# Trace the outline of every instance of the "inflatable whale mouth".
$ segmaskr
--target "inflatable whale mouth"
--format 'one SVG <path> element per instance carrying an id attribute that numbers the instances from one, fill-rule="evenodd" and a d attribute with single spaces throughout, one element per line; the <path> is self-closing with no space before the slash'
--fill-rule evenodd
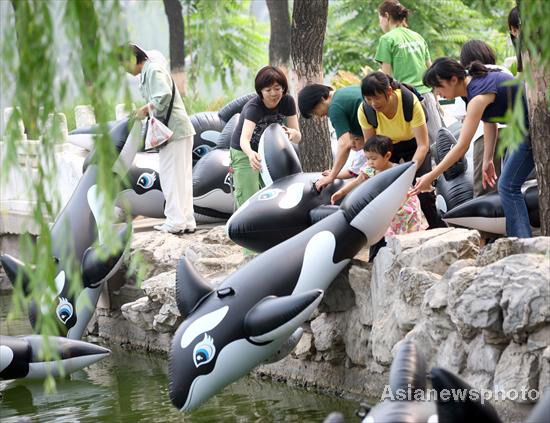
<path id="1" fill-rule="evenodd" d="M 86 342 L 59 337 L 49 337 L 48 341 L 54 357 L 58 357 L 49 361 L 44 361 L 42 354 L 44 347 L 44 338 L 39 335 L 32 335 L 17 337 L 0 335 L 0 379 L 6 380 L 23 378 L 28 379 L 41 379 L 51 376 L 55 377 L 72 373 L 96 362 L 111 354 L 109 349 Z"/>
<path id="2" fill-rule="evenodd" d="M 413 162 L 397 166 L 368 180 L 347 196 L 337 211 L 289 239 L 259 255 L 227 278 L 215 290 L 199 275 L 186 258 L 180 259 L 176 274 L 176 299 L 180 313 L 184 320 L 173 337 L 170 355 L 170 379 L 169 392 L 172 403 L 180 410 L 187 411 L 195 408 L 224 387 L 246 374 L 255 366 L 270 359 L 313 312 L 321 300 L 323 293 L 342 270 L 363 247 L 374 244 L 382 238 L 410 188 L 416 171 Z M 284 201 L 292 205 L 300 195 L 291 194 L 291 199 Z"/>

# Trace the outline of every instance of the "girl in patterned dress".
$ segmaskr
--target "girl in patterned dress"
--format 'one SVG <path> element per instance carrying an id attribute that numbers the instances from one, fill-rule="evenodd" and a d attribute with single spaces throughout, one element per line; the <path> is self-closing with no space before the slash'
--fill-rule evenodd
<path id="1" fill-rule="evenodd" d="M 393 145 L 390 139 L 384 136 L 376 135 L 369 138 L 365 144 L 364 151 L 367 158 L 367 162 L 356 179 L 345 186 L 331 196 L 331 203 L 335 204 L 348 193 L 360 184 L 369 178 L 385 170 L 392 168 L 395 164 L 390 161 L 393 149 Z M 416 195 L 411 195 L 410 189 L 401 207 L 394 217 L 385 235 L 395 235 L 414 232 L 426 229 L 428 226 L 421 209 L 419 200 Z"/>

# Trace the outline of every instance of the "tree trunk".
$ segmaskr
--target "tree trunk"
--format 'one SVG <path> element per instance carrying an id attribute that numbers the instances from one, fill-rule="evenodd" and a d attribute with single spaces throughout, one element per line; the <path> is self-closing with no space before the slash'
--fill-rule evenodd
<path id="1" fill-rule="evenodd" d="M 309 82 L 323 83 L 322 57 L 328 10 L 328 0 L 294 0 L 291 34 L 291 56 L 293 64 L 293 87 L 298 91 Z M 316 118 L 306 120 L 300 117 L 299 121 L 302 134 L 302 140 L 300 144 L 300 158 L 304 171 L 321 171 L 330 167 L 331 159 L 330 137 L 326 118 L 320 120 Z"/>
<path id="2" fill-rule="evenodd" d="M 550 150 L 548 147 L 548 135 L 550 132 L 550 113 L 546 96 L 549 91 L 550 73 L 549 69 L 540 65 L 531 57 L 529 53 L 524 53 L 523 58 L 524 65 L 529 67 L 532 77 L 532 84 L 527 84 L 527 96 L 529 112 L 530 135 L 532 143 L 539 191 L 539 210 L 541 222 L 541 231 L 543 236 L 550 236 L 550 177 L 549 173 L 550 165 Z"/>
<path id="3" fill-rule="evenodd" d="M 186 92 L 185 57 L 184 43 L 185 39 L 185 31 L 182 10 L 182 6 L 180 0 L 163 0 L 164 4 L 165 12 L 167 16 L 169 27 L 170 68 L 174 81 L 179 92 L 184 96 Z"/>
<path id="4" fill-rule="evenodd" d="M 279 67 L 288 73 L 288 66 L 290 59 L 290 41 L 291 33 L 290 18 L 288 8 L 288 0 L 266 0 L 267 7 L 269 11 L 271 25 L 269 47 L 269 61 L 271 65 Z"/>

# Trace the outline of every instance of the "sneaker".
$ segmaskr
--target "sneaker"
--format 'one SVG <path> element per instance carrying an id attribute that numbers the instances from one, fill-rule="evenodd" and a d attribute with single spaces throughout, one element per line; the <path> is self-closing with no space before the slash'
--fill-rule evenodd
<path id="1" fill-rule="evenodd" d="M 167 223 L 165 223 L 161 225 L 156 225 L 153 227 L 154 229 L 164 233 L 179 234 L 184 232 L 185 230 L 186 229 L 179 226 L 175 226 Z"/>
<path id="2" fill-rule="evenodd" d="M 182 232 L 186 233 L 191 234 L 195 233 L 196 229 L 196 227 L 188 227 Z"/>

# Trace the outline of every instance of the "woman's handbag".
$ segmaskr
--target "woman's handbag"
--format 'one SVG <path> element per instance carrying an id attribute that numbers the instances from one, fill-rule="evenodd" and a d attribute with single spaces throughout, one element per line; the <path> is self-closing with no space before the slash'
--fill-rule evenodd
<path id="1" fill-rule="evenodd" d="M 168 111 L 164 120 L 158 119 L 151 115 L 151 111 L 149 108 L 149 116 L 147 120 L 145 132 L 145 140 L 144 150 L 146 151 L 154 149 L 157 149 L 167 142 L 173 136 L 173 131 L 167 127 L 168 122 L 172 111 L 175 92 L 175 84 L 172 80 L 173 85 L 172 88 L 172 96 Z"/>

